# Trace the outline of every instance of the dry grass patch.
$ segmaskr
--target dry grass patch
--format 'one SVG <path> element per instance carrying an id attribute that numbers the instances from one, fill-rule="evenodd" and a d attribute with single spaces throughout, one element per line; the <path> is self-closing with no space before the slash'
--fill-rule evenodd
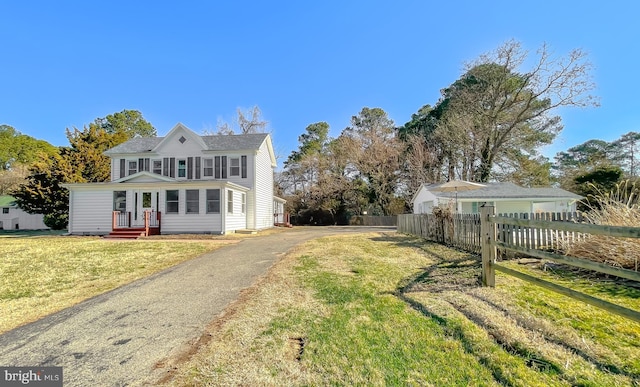
<path id="1" fill-rule="evenodd" d="M 93 237 L 40 237 L 36 238 L 0 238 L 0 297 L 0 332 L 4 332 L 75 304 L 81 301 L 141 278 L 225 245 L 214 241 L 198 241 L 187 245 L 177 242 L 148 241 L 142 242 L 134 241 L 120 242 L 108 241 Z"/>
<path id="2" fill-rule="evenodd" d="M 605 193 L 601 192 L 595 196 L 589 197 L 586 204 L 591 208 L 583 214 L 590 223 L 601 225 L 633 227 L 640 227 L 640 188 L 626 180 L 616 185 L 612 191 Z M 586 239 L 569 244 L 566 250 L 567 255 L 586 258 L 597 262 L 601 262 L 637 271 L 640 269 L 640 239 L 634 238 L 617 238 L 598 235 L 589 235 Z"/>

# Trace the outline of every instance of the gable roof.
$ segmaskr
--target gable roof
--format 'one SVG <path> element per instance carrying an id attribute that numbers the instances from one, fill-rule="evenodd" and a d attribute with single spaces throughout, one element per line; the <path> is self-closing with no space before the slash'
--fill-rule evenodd
<path id="1" fill-rule="evenodd" d="M 141 171 L 134 174 L 123 177 L 113 181 L 113 183 L 125 183 L 123 182 L 133 181 L 146 178 L 152 181 L 157 181 L 172 182 L 177 180 L 170 177 L 160 175 L 146 171 Z"/>
<path id="2" fill-rule="evenodd" d="M 1 195 L 0 198 L 0 207 L 11 207 L 16 206 L 15 199 L 14 197 L 7 195 Z"/>
<path id="3" fill-rule="evenodd" d="M 463 199 L 526 199 L 547 198 L 570 199 L 579 200 L 584 197 L 573 193 L 560 188 L 546 187 L 548 188 L 525 188 L 509 182 L 502 183 L 483 183 L 485 187 L 473 190 L 457 192 L 457 196 L 458 200 Z M 456 192 L 437 192 L 431 190 L 441 184 L 432 184 L 428 185 L 424 184 L 421 188 L 431 191 L 435 195 L 439 197 L 445 197 L 452 198 L 456 196 Z"/>
<path id="4" fill-rule="evenodd" d="M 218 135 L 200 136 L 194 133 L 194 135 L 202 141 L 203 149 L 209 151 L 229 151 L 252 150 L 258 150 L 269 135 L 268 133 L 245 134 L 235 135 Z M 105 155 L 113 155 L 152 152 L 170 135 L 171 131 L 168 135 L 163 137 L 139 138 L 133 138 L 104 152 Z M 179 124 L 171 130 L 173 131 L 180 128 L 193 132 L 181 124 Z"/>

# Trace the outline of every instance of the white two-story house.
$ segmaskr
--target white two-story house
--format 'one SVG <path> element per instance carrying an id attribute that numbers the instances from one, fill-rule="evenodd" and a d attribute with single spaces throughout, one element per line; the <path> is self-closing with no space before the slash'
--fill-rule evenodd
<path id="1" fill-rule="evenodd" d="M 273 196 L 276 161 L 270 135 L 265 133 L 257 134 L 200 136 L 181 124 L 177 124 L 165 137 L 134 138 L 104 152 L 111 158 L 111 181 L 102 183 L 65 184 L 69 191 L 69 233 L 74 234 L 113 234 L 131 232 L 138 234 L 206 233 L 223 234 L 242 229 L 257 230 L 274 227 L 274 215 L 282 208 L 283 200 Z"/>

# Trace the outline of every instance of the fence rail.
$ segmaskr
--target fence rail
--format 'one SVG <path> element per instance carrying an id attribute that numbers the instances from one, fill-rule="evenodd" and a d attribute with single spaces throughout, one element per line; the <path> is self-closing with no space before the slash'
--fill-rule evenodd
<path id="1" fill-rule="evenodd" d="M 508 252 L 517 253 L 640 282 L 640 272 L 621 268 L 581 258 L 562 255 L 558 253 L 574 243 L 587 240 L 593 235 L 601 235 L 618 238 L 640 238 L 640 227 L 624 227 L 589 224 L 580 214 L 572 213 L 528 214 L 504 214 L 496 215 L 494 207 L 483 207 L 480 216 L 455 214 L 451 217 L 438 217 L 432 214 L 406 215 L 398 215 L 398 232 L 416 235 L 429 240 L 442 243 L 482 255 L 482 281 L 484 286 L 495 286 L 495 270 L 516 277 L 631 319 L 640 322 L 640 312 L 626 308 L 514 270 L 497 262 L 498 248 L 503 256 Z"/>
<path id="2" fill-rule="evenodd" d="M 517 271 L 502 265 L 496 262 L 498 248 L 514 251 L 525 252 L 529 255 L 574 266 L 633 280 L 640 281 L 640 273 L 625 269 L 608 266 L 577 257 L 565 257 L 548 251 L 531 249 L 531 243 L 525 243 L 525 247 L 508 240 L 498 240 L 499 231 L 503 225 L 520 227 L 531 239 L 532 234 L 527 230 L 550 230 L 563 233 L 572 233 L 572 238 L 586 238 L 590 235 L 604 235 L 613 237 L 640 238 L 640 228 L 605 226 L 601 225 L 546 221 L 526 219 L 518 219 L 501 216 L 496 216 L 494 207 L 488 206 L 483 208 L 481 213 L 482 243 L 482 281 L 484 286 L 495 286 L 495 271 L 497 270 L 564 295 L 590 304 L 621 316 L 640 322 L 640 312 L 585 294 L 576 291 Z"/>

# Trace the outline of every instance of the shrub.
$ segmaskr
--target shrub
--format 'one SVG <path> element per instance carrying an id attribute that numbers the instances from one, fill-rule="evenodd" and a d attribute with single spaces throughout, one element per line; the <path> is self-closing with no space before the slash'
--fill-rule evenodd
<path id="1" fill-rule="evenodd" d="M 67 213 L 53 213 L 44 215 L 43 221 L 45 225 L 53 230 L 63 230 L 67 228 L 68 224 L 68 219 L 69 217 Z"/>

